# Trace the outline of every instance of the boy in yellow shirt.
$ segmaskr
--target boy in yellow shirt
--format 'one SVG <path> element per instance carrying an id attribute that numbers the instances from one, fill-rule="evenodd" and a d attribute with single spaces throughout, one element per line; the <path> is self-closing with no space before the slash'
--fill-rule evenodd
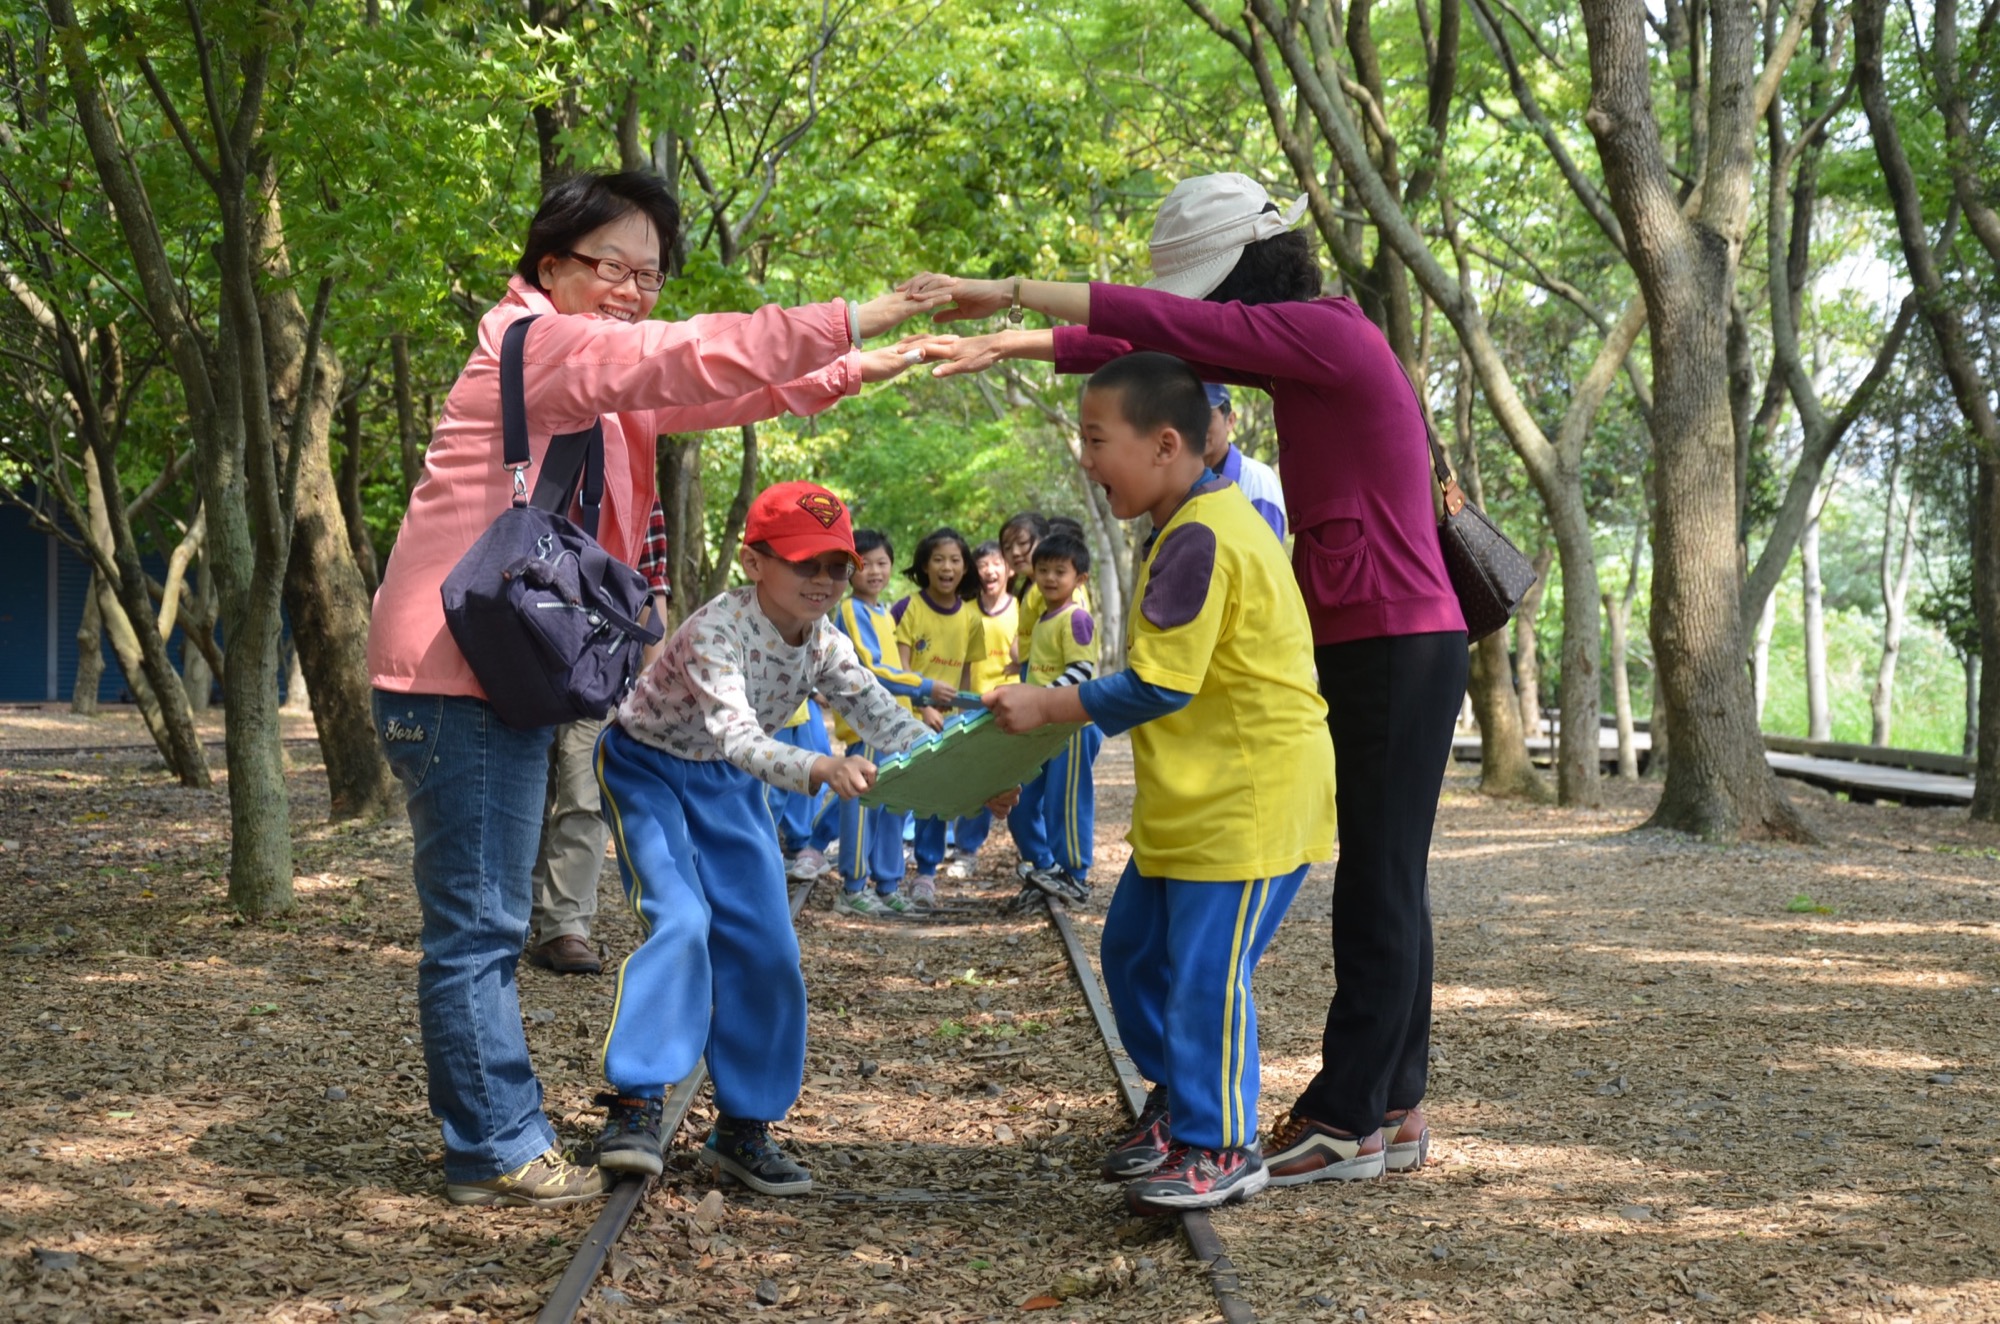
<path id="1" fill-rule="evenodd" d="M 1131 730 L 1136 784 L 1130 840 L 1133 854 L 1106 914 L 1101 963 L 1121 1036 L 1139 1069 L 1156 1085 L 1137 1124 L 1103 1160 L 1105 1176 L 1127 1180 L 1127 1205 L 1138 1212 L 1205 1208 L 1247 1198 L 1271 1182 L 1257 1145 L 1258 1057 L 1251 973 L 1312 864 L 1334 854 L 1334 776 L 1325 705 L 1315 689 L 1309 620 L 1283 551 L 1244 495 L 1201 462 L 1210 412 L 1202 382 L 1184 362 L 1164 354 L 1140 353 L 1115 360 L 1091 377 L 1082 403 L 1082 466 L 1123 520 L 1150 514 L 1155 528 L 1136 593 L 1126 671 L 1074 687 L 1008 686 L 985 697 L 1004 730 L 1023 731 L 1056 721 L 1092 721 L 1111 733 Z"/>
<path id="2" fill-rule="evenodd" d="M 1022 902 L 1039 892 L 1074 902 L 1088 901 L 1091 891 L 1088 877 L 1094 853 L 1094 785 L 1091 771 L 1105 735 L 1097 725 L 1086 725 L 1022 788 L 1020 800 L 1007 821 L 1021 858 L 1018 872 L 1024 884 Z M 1020 672 L 1030 686 L 1071 687 L 1093 678 L 1099 654 L 1095 623 L 1081 599 L 1091 560 L 1087 545 L 1076 535 L 1058 530 L 1042 540 L 1033 553 L 1033 566 L 1042 610 L 1031 629 Z"/>

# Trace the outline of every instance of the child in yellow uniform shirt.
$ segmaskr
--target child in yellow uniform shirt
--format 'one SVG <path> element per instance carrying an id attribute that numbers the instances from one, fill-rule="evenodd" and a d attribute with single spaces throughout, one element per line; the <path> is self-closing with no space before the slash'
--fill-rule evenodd
<path id="1" fill-rule="evenodd" d="M 1125 1047 L 1155 1087 L 1135 1128 L 1108 1152 L 1100 1171 L 1126 1187 L 1127 1206 L 1141 1213 L 1212 1207 L 1248 1197 L 1272 1182 L 1308 1180 L 1314 1159 L 1267 1168 L 1257 1144 L 1258 1058 L 1252 972 L 1311 864 L 1333 855 L 1334 770 L 1324 702 L 1315 688 L 1310 622 L 1283 550 L 1241 491 L 1201 462 L 1210 413 L 1202 382 L 1184 362 L 1165 354 L 1141 353 L 1114 360 L 1091 378 L 1082 403 L 1082 466 L 1123 520 L 1149 514 L 1154 525 L 1129 624 L 1128 670 L 1072 687 L 1009 686 L 985 697 L 1004 729 L 1019 732 L 1052 722 L 1091 720 L 1112 733 L 1131 730 L 1136 790 L 1129 835 L 1133 854 L 1105 916 L 1101 967 Z"/>
<path id="2" fill-rule="evenodd" d="M 972 556 L 985 649 L 972 663 L 970 691 L 981 694 L 1008 681 L 1015 670 L 1019 603 L 1008 587 L 1008 561 L 998 541 L 988 541 L 973 549 Z M 951 844 L 941 871 L 946 877 L 962 879 L 973 876 L 975 858 L 990 834 L 993 814 L 982 807 L 977 814 L 954 821 L 951 827 Z"/>
<path id="3" fill-rule="evenodd" d="M 904 667 L 939 685 L 962 691 L 969 687 L 972 663 L 985 652 L 984 631 L 979 611 L 969 604 L 979 591 L 971 575 L 971 547 L 958 531 L 946 526 L 932 532 L 919 543 L 907 572 L 919 591 L 898 601 L 892 610 L 897 623 L 896 637 Z M 941 819 L 918 819 L 915 828 L 916 877 L 909 890 L 909 901 L 923 908 L 935 904 L 935 876 L 946 852 L 947 823 Z M 935 730 L 943 726 L 943 713 L 929 705 L 918 708 L 917 715 Z"/>

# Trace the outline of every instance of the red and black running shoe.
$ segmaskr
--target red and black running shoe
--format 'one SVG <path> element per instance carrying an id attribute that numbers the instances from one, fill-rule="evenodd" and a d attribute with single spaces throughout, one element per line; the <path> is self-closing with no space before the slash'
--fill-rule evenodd
<path id="1" fill-rule="evenodd" d="M 1127 1207 L 1135 1213 L 1154 1214 L 1215 1207 L 1247 1199 L 1269 1184 L 1270 1175 L 1255 1147 L 1213 1149 L 1175 1144 L 1157 1171 L 1126 1186 Z"/>
<path id="2" fill-rule="evenodd" d="M 1107 1180 L 1122 1181 L 1152 1173 L 1165 1161 L 1172 1144 L 1168 1103 L 1164 1088 L 1158 1086 L 1152 1090 L 1133 1128 L 1121 1137 L 1101 1161 L 1100 1172 Z"/>

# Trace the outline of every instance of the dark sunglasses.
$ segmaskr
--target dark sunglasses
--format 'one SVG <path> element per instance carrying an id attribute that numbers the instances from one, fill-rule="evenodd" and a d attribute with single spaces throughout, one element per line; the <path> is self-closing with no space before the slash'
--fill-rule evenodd
<path id="1" fill-rule="evenodd" d="M 752 544 L 752 549 L 760 555 L 784 564 L 803 581 L 823 576 L 836 583 L 842 583 L 851 580 L 855 570 L 854 562 L 850 558 L 837 553 L 821 558 L 799 561 L 790 560 L 779 555 L 765 543 Z"/>

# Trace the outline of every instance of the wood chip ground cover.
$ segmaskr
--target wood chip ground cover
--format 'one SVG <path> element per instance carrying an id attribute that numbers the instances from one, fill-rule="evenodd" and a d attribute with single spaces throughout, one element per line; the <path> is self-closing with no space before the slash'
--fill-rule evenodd
<path id="1" fill-rule="evenodd" d="M 1598 812 L 1489 803 L 1455 771 L 1441 813 L 1432 874 L 1439 952 L 1430 1169 L 1415 1179 L 1273 1191 L 1215 1221 L 1265 1320 L 2000 1320 L 2000 1127 L 1993 1076 L 2000 1019 L 2000 836 L 1952 812 L 1851 805 L 1799 790 L 1828 845 L 1719 849 L 1635 831 L 1657 789 L 1611 785 Z M 403 824 L 326 826 L 324 783 L 310 742 L 293 744 L 300 909 L 283 924 L 239 926 L 226 913 L 226 795 L 172 787 L 151 754 L 102 751 L 141 739 L 128 713 L 91 722 L 36 709 L 0 718 L 0 1319 L 413 1320 L 532 1317 L 595 1211 L 554 1212 L 457 1210 L 441 1202 L 415 1017 L 416 920 Z M 698 1114 L 584 1310 L 590 1320 L 1207 1320 L 1215 1308 L 1178 1238 L 1130 1218 L 1091 1173 L 1103 1136 L 1122 1120 L 1107 1064 L 1045 922 L 975 911 L 1006 890 L 956 884 L 939 922 L 889 925 L 832 916 L 823 887 L 800 921 L 814 1019 L 806 1092 L 782 1135 L 814 1168 L 822 1194 L 786 1202 L 711 1188 L 691 1160 L 707 1119 Z M 1266 1122 L 1311 1078 L 1331 975 L 1326 923 L 1331 870 L 1316 870 L 1259 973 Z M 522 1006 L 552 1115 L 570 1139 L 591 1133 L 596 1054 L 612 986 L 523 969 Z M 1130 754 L 1112 741 L 1100 766 L 1100 883 L 1122 868 Z M 599 934 L 620 955 L 635 933 L 607 869 Z M 995 882 L 1013 855 L 997 840 L 982 861 Z"/>

